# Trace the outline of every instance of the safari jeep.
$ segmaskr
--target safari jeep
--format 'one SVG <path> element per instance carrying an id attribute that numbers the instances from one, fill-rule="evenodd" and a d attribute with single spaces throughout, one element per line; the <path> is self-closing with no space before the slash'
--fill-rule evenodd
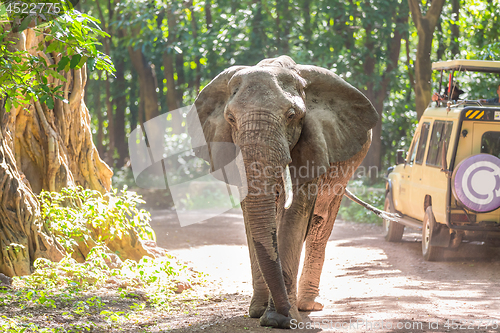
<path id="1" fill-rule="evenodd" d="M 500 105 L 482 105 L 479 100 L 461 100 L 455 101 L 445 99 L 431 103 L 421 118 L 405 159 L 402 151 L 398 151 L 397 166 L 389 168 L 386 185 L 385 210 L 402 216 L 398 223 L 384 220 L 385 239 L 392 242 L 401 240 L 405 226 L 422 229 L 422 251 L 424 259 L 431 261 L 441 258 L 445 250 L 456 248 L 464 241 L 482 241 L 494 244 L 500 241 Z M 432 69 L 441 71 L 441 89 L 443 72 L 449 72 L 449 81 L 446 87 L 453 87 L 454 71 L 466 71 L 500 73 L 500 61 L 455 60 L 434 63 Z"/>

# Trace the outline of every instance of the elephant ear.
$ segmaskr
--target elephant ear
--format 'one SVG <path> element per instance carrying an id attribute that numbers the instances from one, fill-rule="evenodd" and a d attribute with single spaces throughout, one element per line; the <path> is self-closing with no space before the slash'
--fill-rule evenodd
<path id="1" fill-rule="evenodd" d="M 306 98 L 306 114 L 301 135 L 291 152 L 292 161 L 291 166 L 295 168 L 294 182 L 299 184 L 310 180 L 325 172 L 334 163 L 348 160 L 361 150 L 371 134 L 369 130 L 375 126 L 379 119 L 379 115 L 369 100 L 358 90 L 330 71 L 316 66 L 296 65 L 295 70 L 308 82 L 304 90 Z M 303 172 L 305 167 L 308 172 Z"/>
<path id="2" fill-rule="evenodd" d="M 206 86 L 202 90 L 195 101 L 194 106 L 188 114 L 187 118 L 188 128 L 188 133 L 191 138 L 191 143 L 196 156 L 202 158 L 210 163 L 212 171 L 220 169 L 235 159 L 238 152 L 236 147 L 233 143 L 231 132 L 231 127 L 224 117 L 224 110 L 230 94 L 228 87 L 228 82 L 235 73 L 240 70 L 246 68 L 246 66 L 234 66 L 225 70 L 217 76 Z"/>

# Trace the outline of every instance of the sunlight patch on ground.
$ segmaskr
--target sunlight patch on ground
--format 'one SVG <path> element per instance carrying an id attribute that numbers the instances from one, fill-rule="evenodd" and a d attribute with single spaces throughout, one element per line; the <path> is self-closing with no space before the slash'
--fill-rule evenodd
<path id="1" fill-rule="evenodd" d="M 221 284 L 222 292 L 231 293 L 242 293 L 252 295 L 251 272 L 249 255 L 247 246 L 223 245 L 210 245 L 172 251 L 172 254 L 180 259 L 191 262 L 194 269 L 209 274 L 208 279 Z"/>

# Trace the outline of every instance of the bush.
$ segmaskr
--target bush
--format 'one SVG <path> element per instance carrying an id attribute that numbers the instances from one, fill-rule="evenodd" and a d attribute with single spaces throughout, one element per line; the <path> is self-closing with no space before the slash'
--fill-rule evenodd
<path id="1" fill-rule="evenodd" d="M 128 191 L 125 186 L 118 195 L 118 190 L 114 189 L 104 195 L 97 191 L 83 188 L 81 186 L 72 188 L 63 188 L 60 193 L 43 191 L 38 195 L 41 205 L 41 215 L 44 222 L 67 252 L 71 253 L 75 251 L 81 243 L 106 247 L 109 242 L 116 238 L 120 239 L 132 229 L 141 240 L 155 240 L 155 234 L 149 223 L 151 219 L 150 213 L 143 209 L 138 209 L 137 204 L 145 202 L 134 192 Z"/>

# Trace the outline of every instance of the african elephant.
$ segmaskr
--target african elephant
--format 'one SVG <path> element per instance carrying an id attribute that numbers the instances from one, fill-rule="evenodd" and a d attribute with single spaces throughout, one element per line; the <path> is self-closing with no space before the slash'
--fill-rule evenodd
<path id="1" fill-rule="evenodd" d="M 254 292 L 249 311 L 250 317 L 260 317 L 260 325 L 289 328 L 291 319 L 301 320 L 299 311 L 321 310 L 324 306 L 314 300 L 319 294 L 319 282 L 325 255 L 325 247 L 333 226 L 347 182 L 366 154 L 371 142 L 371 130 L 380 118 L 371 103 L 363 94 L 330 71 L 319 67 L 296 64 L 288 55 L 264 60 L 254 66 L 234 66 L 223 71 L 201 91 L 195 102 L 196 111 L 202 126 L 204 138 L 208 144 L 208 154 L 199 154 L 210 162 L 212 170 L 220 169 L 228 160 L 227 153 L 212 143 L 223 142 L 234 143 L 242 153 L 248 193 L 241 203 L 249 248 Z M 306 242 L 304 268 L 297 287 L 297 278 L 302 247 Z"/>

